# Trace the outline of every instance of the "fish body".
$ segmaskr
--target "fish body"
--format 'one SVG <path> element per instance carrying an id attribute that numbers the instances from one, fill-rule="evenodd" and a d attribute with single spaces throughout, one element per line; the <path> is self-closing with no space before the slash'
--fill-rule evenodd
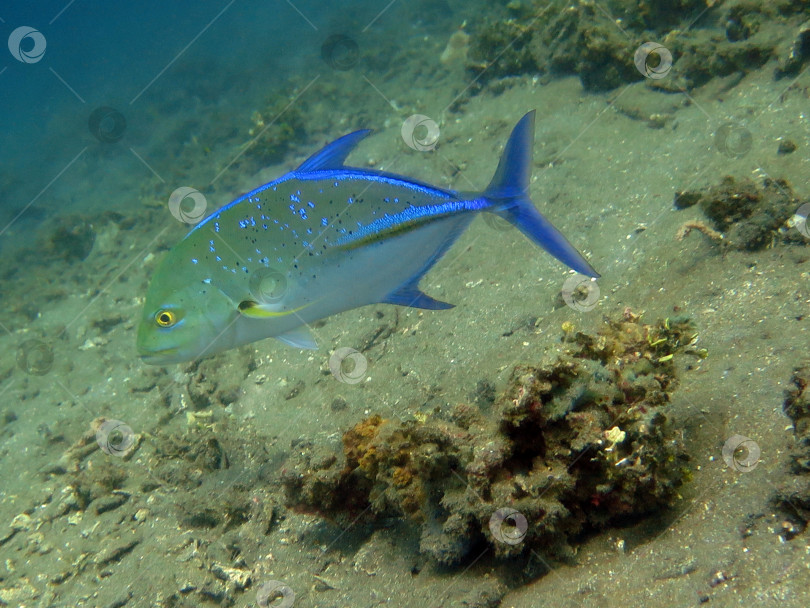
<path id="1" fill-rule="evenodd" d="M 332 142 L 295 170 L 240 197 L 203 219 L 161 262 L 148 289 L 137 340 L 138 351 L 146 363 L 163 364 L 192 360 L 272 336 L 299 348 L 317 347 L 307 326 L 317 320 L 364 305 L 382 302 L 434 310 L 452 307 L 419 291 L 419 280 L 444 255 L 479 212 L 494 212 L 506 219 L 563 262 L 585 275 L 598 276 L 591 266 L 535 208 L 528 197 L 535 112 L 530 112 L 515 126 L 492 182 L 483 193 L 470 194 L 439 188 L 398 175 L 344 166 L 346 156 L 370 131 L 357 131 Z"/>

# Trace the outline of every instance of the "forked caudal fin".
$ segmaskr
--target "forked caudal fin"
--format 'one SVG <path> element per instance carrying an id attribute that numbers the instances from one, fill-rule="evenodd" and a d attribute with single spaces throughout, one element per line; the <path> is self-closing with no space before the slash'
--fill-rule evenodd
<path id="1" fill-rule="evenodd" d="M 493 205 L 486 210 L 495 213 L 508 221 L 521 230 L 526 236 L 553 256 L 577 272 L 595 278 L 600 276 L 583 256 L 569 242 L 534 206 L 529 196 L 529 191 L 532 168 L 535 110 L 524 115 L 514 128 L 506 145 L 493 178 L 483 195 Z"/>

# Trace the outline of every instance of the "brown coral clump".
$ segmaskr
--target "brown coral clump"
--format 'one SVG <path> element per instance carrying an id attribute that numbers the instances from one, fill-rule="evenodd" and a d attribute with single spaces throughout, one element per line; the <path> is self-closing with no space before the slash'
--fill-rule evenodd
<path id="1" fill-rule="evenodd" d="M 299 472 L 284 478 L 289 503 L 334 515 L 364 504 L 370 516 L 404 516 L 420 526 L 420 549 L 442 564 L 456 564 L 474 547 L 488 541 L 500 558 L 520 555 L 529 548 L 560 557 L 571 555 L 571 546 L 583 533 L 661 509 L 672 503 L 687 472 L 684 448 L 665 411 L 677 382 L 674 356 L 688 352 L 701 357 L 704 353 L 692 350 L 697 335 L 688 320 L 664 320 L 650 325 L 628 309 L 621 320 L 607 323 L 597 335 L 567 332 L 567 354 L 541 365 L 518 365 L 489 418 L 474 406 L 460 404 L 448 418 L 432 414 L 420 421 L 387 421 L 373 415 L 344 433 L 343 453 L 327 466 L 313 467 L 315 447 L 292 460 L 291 470 Z"/>

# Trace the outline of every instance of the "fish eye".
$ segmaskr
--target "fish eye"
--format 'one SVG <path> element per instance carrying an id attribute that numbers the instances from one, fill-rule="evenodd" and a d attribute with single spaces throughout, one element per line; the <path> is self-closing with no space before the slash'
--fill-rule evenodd
<path id="1" fill-rule="evenodd" d="M 155 315 L 155 322 L 161 327 L 169 327 L 174 326 L 178 319 L 176 314 L 172 311 L 163 309 L 158 311 Z"/>

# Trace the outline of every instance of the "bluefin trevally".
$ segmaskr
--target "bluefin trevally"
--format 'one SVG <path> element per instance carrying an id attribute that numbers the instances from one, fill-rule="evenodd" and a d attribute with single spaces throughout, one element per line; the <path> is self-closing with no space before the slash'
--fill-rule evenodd
<path id="1" fill-rule="evenodd" d="M 298 348 L 317 348 L 307 325 L 317 320 L 364 305 L 386 303 L 435 310 L 453 307 L 421 292 L 419 282 L 481 211 L 496 214 L 520 229 L 529 239 L 578 273 L 593 277 L 599 276 L 589 263 L 535 207 L 529 197 L 535 114 L 532 110 L 516 123 L 489 186 L 481 193 L 465 193 L 436 187 L 400 175 L 345 166 L 345 159 L 370 130 L 355 131 L 332 142 L 291 172 L 240 197 L 209 215 L 166 255 L 155 272 L 147 292 L 137 337 L 138 352 L 146 363 L 166 364 L 193 360 L 272 336 Z"/>

